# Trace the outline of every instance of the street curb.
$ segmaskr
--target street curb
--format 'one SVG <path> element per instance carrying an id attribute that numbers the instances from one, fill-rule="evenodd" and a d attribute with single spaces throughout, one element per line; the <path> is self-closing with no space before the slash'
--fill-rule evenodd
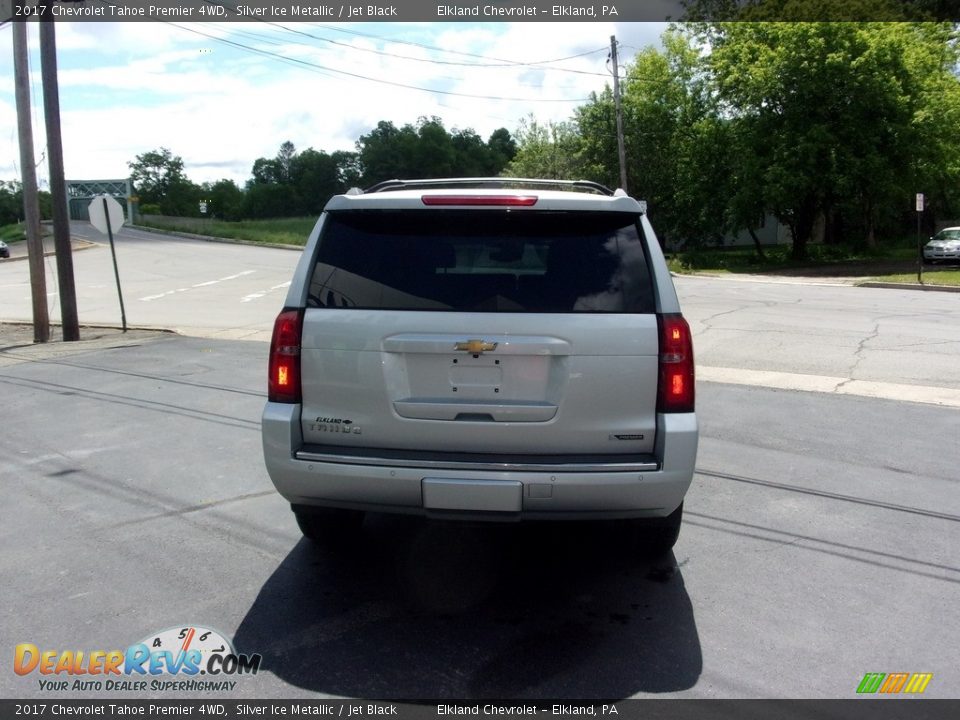
<path id="1" fill-rule="evenodd" d="M 76 238 L 71 238 L 71 245 L 72 251 L 78 251 L 97 246 L 96 243 L 82 239 Z M 11 257 L 0 260 L 0 262 L 11 262 L 28 260 L 29 255 L 19 255 L 15 257 Z M 54 251 L 44 252 L 44 257 L 48 257 L 55 256 L 56 252 Z"/>
<path id="2" fill-rule="evenodd" d="M 161 234 L 170 235 L 210 242 L 217 242 L 227 244 L 235 244 L 291 250 L 302 251 L 305 246 L 277 243 L 266 243 L 233 238 L 225 238 L 214 236 L 210 236 L 191 233 L 168 229 L 131 224 L 126 224 L 128 228 Z"/>
<path id="3" fill-rule="evenodd" d="M 93 352 L 135 347 L 148 343 L 165 341 L 180 336 L 165 329 L 137 327 L 127 327 L 128 332 L 122 332 L 119 325 L 99 323 L 85 323 L 79 326 L 79 339 L 69 341 L 62 339 L 62 325 L 58 322 L 50 322 L 48 342 L 33 342 L 32 323 L 20 321 L 0 321 L 0 367 L 4 368 L 22 363 L 41 362 L 55 362 L 59 359 Z"/>
<path id="4" fill-rule="evenodd" d="M 722 280 L 728 280 L 736 282 L 752 282 L 774 284 L 787 284 L 821 286 L 895 289 L 949 292 L 960 293 L 960 286 L 938 285 L 921 285 L 914 283 L 901 283 L 864 280 L 865 281 L 855 280 L 844 282 L 826 282 L 821 279 L 794 279 L 794 277 L 773 275 L 764 277 L 750 276 L 713 275 L 704 273 L 677 273 L 671 270 L 671 276 L 675 278 L 690 278 Z"/>
<path id="5" fill-rule="evenodd" d="M 724 280 L 736 282 L 746 282 L 786 285 L 804 285 L 838 287 L 856 287 L 855 280 L 833 281 L 827 281 L 823 279 L 808 278 L 799 278 L 795 276 L 783 276 L 775 275 L 761 276 L 755 275 L 719 274 L 715 275 L 703 273 L 678 273 L 670 271 L 673 278 L 681 278 Z"/>
<path id="6" fill-rule="evenodd" d="M 868 282 L 857 283 L 856 287 L 879 288 L 909 290 L 934 291 L 960 293 L 960 286 L 934 285 L 924 285 L 905 283 L 900 283 L 876 281 L 866 281 Z"/>
<path id="7" fill-rule="evenodd" d="M 175 335 L 181 335 L 177 330 L 167 327 L 144 325 L 131 325 L 127 324 L 127 331 L 133 330 L 140 331 L 165 333 Z M 122 323 L 82 323 L 78 325 L 80 329 L 103 330 L 113 330 L 122 331 Z M 6 319 L 0 318 L 0 325 L 30 326 L 34 325 L 31 321 L 19 319 Z M 62 323 L 58 321 L 49 323 L 51 329 L 56 328 L 62 328 Z"/>

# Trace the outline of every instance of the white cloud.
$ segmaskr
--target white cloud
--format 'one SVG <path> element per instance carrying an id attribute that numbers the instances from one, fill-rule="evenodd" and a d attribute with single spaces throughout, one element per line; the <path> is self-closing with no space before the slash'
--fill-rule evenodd
<path id="1" fill-rule="evenodd" d="M 383 119 L 402 125 L 423 116 L 439 116 L 449 128 L 472 128 L 484 137 L 500 126 L 515 130 L 520 119 L 533 112 L 541 120 L 566 120 L 581 100 L 611 81 L 604 65 L 610 34 L 638 48 L 655 41 L 663 25 L 591 23 L 514 23 L 410 25 L 391 27 L 389 40 L 345 34 L 312 25 L 293 27 L 314 37 L 247 23 L 197 24 L 193 29 L 289 59 L 286 63 L 160 23 L 82 23 L 58 25 L 62 119 L 66 173 L 71 178 L 120 177 L 137 154 L 163 146 L 184 158 L 188 177 L 198 182 L 228 177 L 244 183 L 256 158 L 274 156 L 281 142 L 289 139 L 300 149 L 352 149 L 357 138 Z M 5 77 L 11 52 L 9 32 L 0 34 L 0 154 L 0 179 L 12 178 L 8 157 L 18 157 L 12 85 Z M 537 65 L 484 67 L 470 63 L 497 64 L 497 61 L 433 51 L 400 42 L 409 39 L 453 51 L 528 63 L 571 56 L 593 50 L 597 52 L 550 65 L 580 72 L 561 72 Z M 424 92 L 349 76 L 334 70 L 405 85 L 483 97 L 470 97 Z M 35 109 L 35 133 L 43 144 L 43 122 Z M 567 98 L 570 102 L 538 102 L 550 98 Z M 39 62 L 34 62 L 35 82 L 39 82 Z M 320 41 L 326 36 L 341 45 Z"/>

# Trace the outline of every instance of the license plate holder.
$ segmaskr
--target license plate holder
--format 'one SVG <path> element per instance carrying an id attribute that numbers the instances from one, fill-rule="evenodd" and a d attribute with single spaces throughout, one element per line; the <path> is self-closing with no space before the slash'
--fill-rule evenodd
<path id="1" fill-rule="evenodd" d="M 421 483 L 424 509 L 433 510 L 487 512 L 520 512 L 522 508 L 522 483 L 518 481 L 499 481 L 439 478 L 424 478 Z"/>

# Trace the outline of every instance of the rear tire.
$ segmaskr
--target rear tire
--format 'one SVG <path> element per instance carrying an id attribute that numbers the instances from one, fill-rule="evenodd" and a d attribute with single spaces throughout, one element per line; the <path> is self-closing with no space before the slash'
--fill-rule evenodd
<path id="1" fill-rule="evenodd" d="M 679 507 L 669 515 L 663 518 L 643 519 L 635 520 L 635 547 L 640 556 L 650 559 L 655 559 L 667 554 L 674 546 L 678 539 L 682 518 L 683 502 Z"/>
<path id="2" fill-rule="evenodd" d="M 334 508 L 302 507 L 293 508 L 297 523 L 304 537 L 319 545 L 330 548 L 340 548 L 348 546 L 358 535 L 364 519 L 364 512 Z"/>

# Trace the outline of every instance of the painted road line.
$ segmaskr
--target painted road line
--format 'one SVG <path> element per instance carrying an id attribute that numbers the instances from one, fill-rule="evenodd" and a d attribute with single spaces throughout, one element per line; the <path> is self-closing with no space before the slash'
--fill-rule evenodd
<path id="1" fill-rule="evenodd" d="M 174 294 L 186 292 L 192 289 L 207 287 L 223 282 L 239 278 L 257 272 L 254 270 L 246 270 L 236 274 L 213 280 L 195 284 L 189 287 L 183 288 L 179 288 L 154 295 L 147 296 L 139 298 L 140 301 L 150 301 L 163 298 Z"/>
<path id="2" fill-rule="evenodd" d="M 292 281 L 288 281 L 274 286 L 268 289 L 255 292 L 247 295 L 240 299 L 240 302 L 249 302 L 263 297 L 279 289 L 288 288 L 291 284 Z"/>
<path id="3" fill-rule="evenodd" d="M 712 382 L 831 394 L 838 394 L 912 402 L 960 408 L 960 390 L 952 388 L 859 380 L 849 378 L 771 371 L 702 366 L 696 366 L 697 379 Z"/>

